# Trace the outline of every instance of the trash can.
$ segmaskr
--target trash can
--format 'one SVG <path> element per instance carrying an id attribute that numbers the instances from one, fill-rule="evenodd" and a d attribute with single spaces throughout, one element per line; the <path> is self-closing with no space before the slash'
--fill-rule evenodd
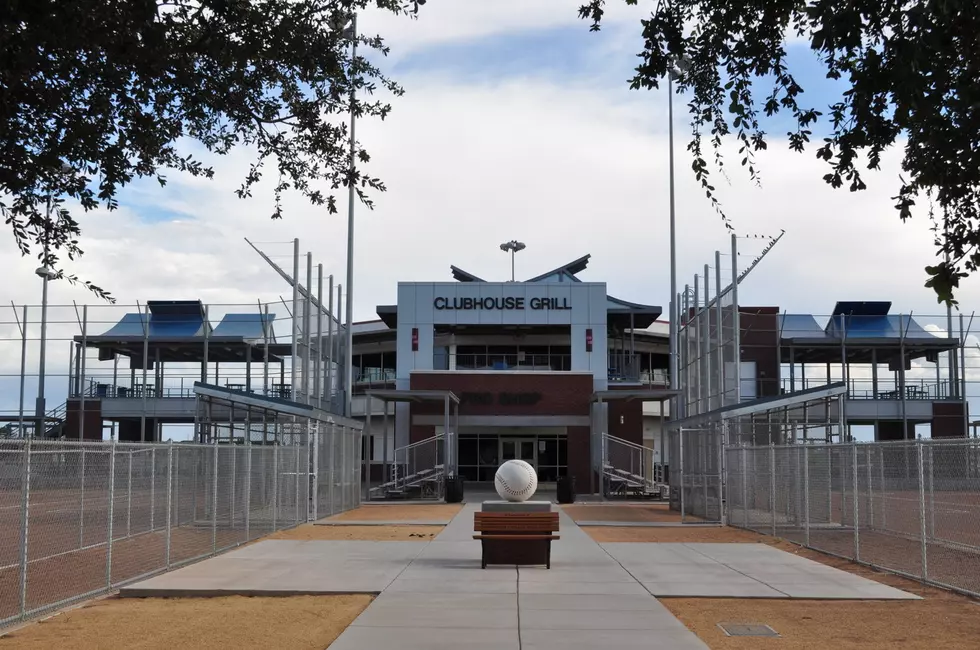
<path id="1" fill-rule="evenodd" d="M 557 499 L 559 504 L 570 504 L 575 502 L 576 495 L 575 482 L 575 476 L 559 476 L 557 483 Z"/>
<path id="2" fill-rule="evenodd" d="M 445 496 L 446 503 L 462 503 L 464 490 L 463 478 L 459 476 L 447 478 L 445 487 L 446 491 Z"/>

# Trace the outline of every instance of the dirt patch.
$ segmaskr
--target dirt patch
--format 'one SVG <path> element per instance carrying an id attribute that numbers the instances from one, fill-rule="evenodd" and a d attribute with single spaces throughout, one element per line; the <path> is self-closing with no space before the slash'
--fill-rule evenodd
<path id="1" fill-rule="evenodd" d="M 629 542 L 678 543 L 763 543 L 775 545 L 779 540 L 752 532 L 726 527 L 652 527 L 648 528 L 630 527 L 581 527 L 595 542 L 604 543 Z"/>
<path id="2" fill-rule="evenodd" d="M 898 648 L 905 650 L 974 650 L 980 635 L 980 609 L 974 601 L 941 593 L 921 601 L 834 601 L 747 599 L 659 599 L 667 608 L 714 650 L 754 650 L 758 649 L 793 650 L 820 648 L 879 650 Z M 716 624 L 732 622 L 766 624 L 780 634 L 781 638 L 745 637 L 728 637 Z"/>
<path id="3" fill-rule="evenodd" d="M 581 504 L 563 506 L 566 513 L 576 522 L 585 521 L 605 521 L 628 522 L 681 523 L 680 513 L 670 509 L 667 503 L 659 504 L 614 504 L 589 505 Z M 684 521 L 699 521 L 699 519 L 687 515 Z"/>
<path id="4" fill-rule="evenodd" d="M 307 648 L 320 650 L 330 645 L 353 620 L 369 605 L 373 597 L 365 595 L 338 596 L 258 597 L 233 596 L 229 597 L 178 599 L 157 598 L 139 599 L 107 598 L 54 616 L 19 629 L 0 638 L 0 647 L 4 650 L 39 649 L 70 647 L 76 650 L 94 650 L 104 648 L 126 648 L 144 650 L 171 650 L 175 648 L 206 648 L 210 650 L 240 650 L 244 648 Z"/>
<path id="5" fill-rule="evenodd" d="M 313 540 L 348 540 L 371 541 L 430 541 L 444 528 L 440 526 L 342 526 L 338 525 L 330 526 L 307 524 L 288 530 L 278 532 L 263 538 L 259 541 L 271 539 L 308 541 Z"/>
<path id="6" fill-rule="evenodd" d="M 447 521 L 453 518 L 462 508 L 462 504 L 386 504 L 384 505 L 369 505 L 360 507 L 328 518 L 328 521 Z"/>

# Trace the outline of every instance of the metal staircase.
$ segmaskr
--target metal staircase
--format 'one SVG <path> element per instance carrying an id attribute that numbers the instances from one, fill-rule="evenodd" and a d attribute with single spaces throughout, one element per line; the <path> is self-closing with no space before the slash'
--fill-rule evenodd
<path id="1" fill-rule="evenodd" d="M 439 435 L 395 449 L 394 459 L 389 465 L 389 475 L 382 484 L 371 487 L 368 491 L 368 499 L 441 499 L 443 495 L 445 467 L 443 463 L 443 435 Z"/>
<path id="2" fill-rule="evenodd" d="M 670 493 L 666 483 L 662 464 L 654 462 L 654 449 L 642 446 L 608 434 L 602 434 L 603 484 L 607 496 L 641 498 L 649 499 L 654 498 L 666 499 Z"/>

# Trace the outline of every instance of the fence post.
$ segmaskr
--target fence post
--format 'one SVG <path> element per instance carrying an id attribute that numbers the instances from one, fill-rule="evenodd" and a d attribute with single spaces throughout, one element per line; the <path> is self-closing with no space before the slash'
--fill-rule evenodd
<path id="1" fill-rule="evenodd" d="M 301 465 L 300 460 L 300 445 L 296 445 L 293 447 L 294 451 L 295 466 L 294 475 L 294 489 L 295 493 L 294 514 L 294 525 L 300 523 L 300 469 Z"/>
<path id="2" fill-rule="evenodd" d="M 749 529 L 748 507 L 747 503 L 748 499 L 748 486 L 747 459 L 748 449 L 744 446 L 739 448 L 742 479 L 742 484 L 743 522 L 744 528 Z"/>
<path id="3" fill-rule="evenodd" d="M 776 537 L 776 521 L 775 498 L 775 446 L 770 442 L 769 449 L 769 468 L 770 486 L 769 494 L 771 522 L 771 536 Z"/>
<path id="4" fill-rule="evenodd" d="M 279 448 L 278 441 L 274 441 L 273 446 L 273 466 L 272 477 L 273 481 L 272 498 L 272 531 L 277 530 L 278 506 L 278 487 L 279 481 L 278 452 Z"/>
<path id="5" fill-rule="evenodd" d="M 31 464 L 32 441 L 29 436 L 24 443 L 25 449 L 22 476 L 21 521 L 20 558 L 20 615 L 24 618 L 27 608 L 27 582 L 28 560 L 28 535 Z"/>
<path id="6" fill-rule="evenodd" d="M 804 543 L 806 547 L 810 547 L 810 519 L 809 496 L 809 445 L 804 442 L 803 449 L 803 499 L 804 521 Z"/>
<path id="7" fill-rule="evenodd" d="M 245 483 L 245 539 L 247 542 L 250 538 L 250 515 L 252 460 L 253 453 L 250 438 L 250 429 L 247 434 L 249 437 L 245 444 L 246 458 Z"/>
<path id="8" fill-rule="evenodd" d="M 127 502 L 126 525 L 126 536 L 127 538 L 131 536 L 131 516 L 132 494 L 132 473 L 133 451 L 131 448 L 127 454 L 128 458 L 127 483 Z"/>
<path id="9" fill-rule="evenodd" d="M 150 500 L 150 532 L 155 531 L 155 452 L 156 446 L 150 448 L 151 465 Z"/>
<path id="10" fill-rule="evenodd" d="M 117 443 L 115 439 L 110 442 L 109 485 L 108 527 L 107 548 L 106 573 L 106 587 L 111 589 L 111 576 L 114 518 L 115 486 L 115 470 L 116 448 Z"/>
<path id="11" fill-rule="evenodd" d="M 720 516 L 720 522 L 723 527 L 727 524 L 727 518 L 725 510 L 726 499 L 724 497 L 724 492 L 726 484 L 726 474 L 725 469 L 726 465 L 725 450 L 725 444 L 727 437 L 727 422 L 721 422 L 721 437 L 718 442 L 719 449 L 718 458 L 718 504 Z M 720 321 L 718 327 L 720 333 Z"/>
<path id="12" fill-rule="evenodd" d="M 916 443 L 917 450 L 918 470 L 919 504 L 919 508 L 921 551 L 922 577 L 928 579 L 927 546 L 925 506 L 924 464 L 923 453 L 923 444 L 921 440 Z"/>
<path id="13" fill-rule="evenodd" d="M 934 446 L 931 442 L 928 447 L 929 453 L 928 487 L 929 493 L 929 539 L 935 539 L 935 512 L 934 467 Z"/>
<path id="14" fill-rule="evenodd" d="M 83 445 L 80 452 L 81 458 L 80 463 L 81 467 L 80 486 L 80 510 L 79 533 L 79 549 L 84 548 L 84 510 L 85 488 L 85 449 Z"/>
<path id="15" fill-rule="evenodd" d="M 868 501 L 869 529 L 873 529 L 875 524 L 874 515 L 875 513 L 873 500 L 874 496 L 872 471 L 873 465 L 871 447 L 868 447 L 866 456 L 867 464 L 868 496 Z"/>
<path id="16" fill-rule="evenodd" d="M 678 429 L 679 443 L 679 459 L 678 476 L 680 513 L 681 521 L 684 521 L 685 509 L 684 462 L 684 429 Z"/>
<path id="17" fill-rule="evenodd" d="M 857 442 L 851 442 L 852 454 L 852 479 L 853 483 L 852 490 L 852 509 L 854 532 L 854 559 L 860 561 L 859 517 L 859 501 L 858 496 L 859 492 L 858 479 L 858 457 Z"/>
<path id="18" fill-rule="evenodd" d="M 337 439 L 336 428 L 333 424 L 329 424 L 329 430 L 330 442 L 328 448 L 329 469 L 328 470 L 328 489 L 329 511 L 330 515 L 336 514 L 334 492 L 335 470 L 335 462 L 337 447 Z"/>
<path id="19" fill-rule="evenodd" d="M 212 471 L 211 509 L 212 511 L 212 554 L 216 553 L 217 549 L 217 500 L 218 478 L 218 443 L 217 445 L 218 436 L 214 435 L 214 440 L 211 446 L 213 456 Z"/>
<path id="20" fill-rule="evenodd" d="M 165 542 L 166 566 L 169 571 L 171 561 L 171 544 L 172 510 L 173 500 L 172 495 L 174 475 L 173 452 L 173 440 L 169 440 L 168 445 L 167 478 L 167 501 Z"/>

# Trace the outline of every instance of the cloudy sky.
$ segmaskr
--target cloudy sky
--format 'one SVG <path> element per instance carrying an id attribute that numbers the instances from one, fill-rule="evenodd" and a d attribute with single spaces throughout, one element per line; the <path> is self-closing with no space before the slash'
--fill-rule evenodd
<path id="1" fill-rule="evenodd" d="M 373 212 L 357 208 L 355 318 L 373 318 L 375 305 L 394 301 L 396 280 L 448 280 L 450 263 L 489 279 L 509 279 L 509 261 L 497 244 L 517 237 L 529 247 L 517 257 L 518 275 L 531 276 L 589 252 L 594 256 L 583 279 L 607 281 L 611 293 L 631 301 L 668 304 L 668 203 L 666 91 L 631 91 L 626 86 L 640 45 L 638 17 L 650 9 L 613 1 L 605 30 L 593 34 L 577 15 L 578 0 L 496 0 L 491 2 L 431 0 L 416 20 L 373 14 L 361 18 L 362 31 L 385 35 L 392 52 L 382 66 L 407 90 L 386 122 L 361 122 L 358 131 L 373 157 L 370 170 L 389 185 Z M 338 278 L 345 272 L 346 195 L 340 196 L 340 215 L 329 215 L 292 196 L 283 221 L 269 221 L 272 205 L 268 184 L 247 201 L 232 194 L 250 158 L 246 150 L 214 161 L 218 177 L 207 183 L 172 174 L 166 189 L 142 182 L 122 193 L 120 210 L 82 215 L 85 257 L 70 269 L 110 290 L 125 304 L 139 300 L 199 298 L 213 302 L 250 303 L 286 292 L 286 287 L 242 241 L 286 242 L 295 237 Z M 810 154 L 798 155 L 785 149 L 780 123 L 772 125 L 770 151 L 761 157 L 763 188 L 755 187 L 734 164 L 730 184 L 718 177 L 719 193 L 740 234 L 787 235 L 743 285 L 742 304 L 777 305 L 790 310 L 829 313 L 836 299 L 893 300 L 896 309 L 940 313 L 921 268 L 935 260 L 926 219 L 901 224 L 888 200 L 897 190 L 898 156 L 887 156 L 884 170 L 870 177 L 869 190 L 858 194 L 828 188 L 821 179 L 824 169 Z M 687 282 L 729 244 L 724 228 L 691 176 L 682 113 L 678 120 L 677 200 L 679 276 Z M 8 279 L 6 297 L 17 302 L 39 302 L 34 259 L 19 257 L 9 236 L 0 243 Z M 827 103 L 834 93 L 802 48 L 794 60 L 814 105 Z M 60 285 L 52 287 L 52 302 L 93 301 L 83 289 Z M 964 305 L 978 304 L 979 284 L 971 280 L 961 294 Z M 743 265 L 762 249 L 763 241 L 743 242 Z M 271 255 L 289 256 L 289 245 L 263 245 Z"/>
<path id="2" fill-rule="evenodd" d="M 593 34 L 576 13 L 581 0 L 429 0 L 417 21 L 372 13 L 361 17 L 362 31 L 384 35 L 392 51 L 381 67 L 407 89 L 387 121 L 359 123 L 357 132 L 373 157 L 369 172 L 384 179 L 389 192 L 375 197 L 376 210 L 356 209 L 355 320 L 375 318 L 375 305 L 395 302 L 397 280 L 448 281 L 451 263 L 492 281 L 509 279 L 509 259 L 497 246 L 515 237 L 528 245 L 517 257 L 517 276 L 530 277 L 590 252 L 593 258 L 582 279 L 608 282 L 610 294 L 632 301 L 667 306 L 669 299 L 667 97 L 665 91 L 630 91 L 627 84 L 640 48 L 639 18 L 653 6 L 648 0 L 635 7 L 612 1 L 604 30 Z M 214 161 L 217 177 L 209 182 L 172 175 L 166 188 L 139 182 L 120 195 L 120 210 L 81 215 L 85 256 L 68 269 L 110 290 L 124 305 L 154 299 L 201 299 L 210 303 L 247 304 L 289 295 L 289 289 L 242 240 L 260 241 L 267 252 L 287 267 L 293 238 L 342 283 L 345 268 L 346 194 L 339 196 L 340 215 L 332 215 L 290 196 L 282 222 L 268 219 L 273 207 L 269 183 L 245 201 L 234 196 L 251 156 L 245 150 Z M 729 184 L 717 177 L 718 194 L 740 235 L 774 235 L 785 229 L 785 237 L 741 286 L 742 305 L 771 305 L 798 312 L 830 313 L 836 300 L 891 300 L 894 312 L 944 313 L 926 287 L 923 267 L 936 261 L 926 218 L 900 223 L 889 199 L 898 191 L 899 150 L 885 156 L 883 171 L 868 177 L 869 190 L 857 194 L 831 189 L 820 179 L 826 170 L 812 155 L 790 153 L 781 137 L 785 123 L 770 124 L 770 149 L 759 157 L 764 185 L 755 187 L 734 163 Z M 683 286 L 722 250 L 726 281 L 730 275 L 729 236 L 693 179 L 685 146 L 688 129 L 682 111 L 678 119 L 677 196 L 679 275 Z M 10 236 L 0 238 L 0 253 L 6 272 L 4 299 L 35 304 L 41 300 L 34 259 L 20 257 Z M 823 107 L 840 91 L 823 78 L 803 44 L 794 46 L 792 62 L 812 104 Z M 58 282 L 51 289 L 51 303 L 97 302 L 86 290 Z M 959 295 L 966 311 L 980 303 L 980 281 L 970 279 Z M 742 240 L 742 268 L 763 249 L 764 239 Z"/>

